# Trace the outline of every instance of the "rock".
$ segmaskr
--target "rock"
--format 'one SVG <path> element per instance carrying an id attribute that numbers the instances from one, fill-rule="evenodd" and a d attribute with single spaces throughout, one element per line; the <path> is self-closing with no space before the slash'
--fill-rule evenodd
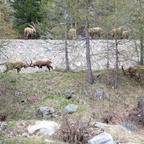
<path id="1" fill-rule="evenodd" d="M 9 81 L 13 83 L 19 82 L 19 79 L 15 78 L 14 78 Z"/>
<path id="2" fill-rule="evenodd" d="M 70 94 L 74 94 L 75 93 L 71 90 L 66 90 L 66 93 Z"/>
<path id="3" fill-rule="evenodd" d="M 45 139 L 45 142 L 52 143 L 56 142 L 53 140 L 51 140 Z"/>
<path id="4" fill-rule="evenodd" d="M 25 103 L 25 100 L 23 99 L 18 100 L 22 103 Z"/>
<path id="5" fill-rule="evenodd" d="M 94 122 L 90 124 L 93 125 L 96 127 L 103 129 L 107 127 L 109 127 L 109 125 L 104 123 L 96 122 L 96 123 Z M 93 124 L 95 123 L 95 125 Z"/>
<path id="6" fill-rule="evenodd" d="M 43 134 L 46 135 L 52 135 L 55 131 L 57 129 L 60 127 L 56 122 L 50 121 L 36 121 L 35 124 L 36 125 L 28 126 L 28 128 L 27 128 L 29 133 L 32 134 L 33 134 L 38 131 Z"/>
<path id="7" fill-rule="evenodd" d="M 98 77 L 100 76 L 100 73 L 94 73 L 93 76 Z"/>
<path id="8" fill-rule="evenodd" d="M 88 94 L 85 90 L 83 93 L 86 97 Z"/>
<path id="9" fill-rule="evenodd" d="M 3 131 L 6 127 L 7 125 L 6 124 L 2 124 L 1 126 L 0 124 L 0 131 Z"/>
<path id="10" fill-rule="evenodd" d="M 44 116 L 47 115 L 52 114 L 56 111 L 52 108 L 48 107 L 40 107 L 38 110 L 38 114 L 40 114 Z"/>
<path id="11" fill-rule="evenodd" d="M 103 91 L 97 91 L 95 95 L 94 94 L 94 98 L 102 99 L 106 98 L 106 93 Z"/>
<path id="12" fill-rule="evenodd" d="M 137 127 L 132 124 L 125 122 L 121 123 L 122 127 L 123 126 L 128 130 L 133 131 L 137 131 L 139 129 Z"/>
<path id="13" fill-rule="evenodd" d="M 66 95 L 65 98 L 67 99 L 71 99 L 73 97 L 70 95 Z"/>
<path id="14" fill-rule="evenodd" d="M 78 106 L 77 106 L 73 104 L 71 104 L 67 105 L 63 110 L 63 114 L 65 115 L 66 114 L 71 114 L 77 111 Z"/>
<path id="15" fill-rule="evenodd" d="M 57 115 L 51 115 L 51 118 L 57 118 L 59 116 Z"/>
<path id="16" fill-rule="evenodd" d="M 126 142 L 124 143 L 118 143 L 121 144 L 135 144 L 137 143 Z"/>
<path id="17" fill-rule="evenodd" d="M 105 132 L 102 133 L 94 137 L 88 141 L 88 144 L 114 144 L 114 142 L 113 138 L 109 133 Z"/>

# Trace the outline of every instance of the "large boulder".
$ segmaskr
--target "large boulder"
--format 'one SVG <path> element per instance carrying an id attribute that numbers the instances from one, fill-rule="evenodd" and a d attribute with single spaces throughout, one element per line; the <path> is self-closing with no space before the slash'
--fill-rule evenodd
<path id="1" fill-rule="evenodd" d="M 32 134 L 33 134 L 39 131 L 41 133 L 45 135 L 50 135 L 54 134 L 55 130 L 56 130 L 60 127 L 59 124 L 55 123 L 57 122 L 49 121 L 44 121 L 46 120 L 42 121 L 36 121 L 34 125 L 27 126 L 29 127 L 27 128 L 29 133 Z"/>
<path id="2" fill-rule="evenodd" d="M 88 141 L 88 144 L 115 144 L 115 143 L 112 136 L 108 133 L 106 132 L 104 132 L 94 137 Z"/>
<path id="3" fill-rule="evenodd" d="M 45 116 L 46 115 L 52 114 L 56 111 L 52 108 L 50 107 L 40 107 L 38 110 L 38 114 Z"/>
<path id="4" fill-rule="evenodd" d="M 67 105 L 63 110 L 63 114 L 65 115 L 66 114 L 71 114 L 77 111 L 78 106 L 77 106 L 73 104 L 71 104 Z"/>

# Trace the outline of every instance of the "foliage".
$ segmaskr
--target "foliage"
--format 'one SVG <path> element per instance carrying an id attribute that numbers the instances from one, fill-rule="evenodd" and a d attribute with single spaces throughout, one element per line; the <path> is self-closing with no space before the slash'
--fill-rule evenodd
<path id="1" fill-rule="evenodd" d="M 10 21 L 10 12 L 8 7 L 6 6 L 8 5 L 2 4 L 0 6 L 0 39 L 4 39 L 7 38 L 5 39 L 14 38 L 17 33 L 13 28 L 13 26 Z"/>
<path id="2" fill-rule="evenodd" d="M 11 6 L 14 10 L 13 13 L 13 17 L 14 15 L 15 19 L 14 23 L 17 29 L 18 28 L 21 33 L 25 25 L 32 22 L 36 23 L 36 22 L 41 20 L 42 19 L 42 15 L 40 13 L 40 6 L 41 0 L 16 0 L 12 1 L 14 0 L 9 0 Z"/>
<path id="3" fill-rule="evenodd" d="M 59 130 L 56 132 L 55 137 L 59 138 L 58 139 L 71 144 L 86 144 L 88 141 L 90 139 L 95 135 L 93 127 L 94 126 L 90 124 L 91 120 L 90 118 L 89 121 L 87 123 L 81 122 L 80 116 L 75 120 L 71 120 L 67 117 L 65 117 L 61 126 Z"/>

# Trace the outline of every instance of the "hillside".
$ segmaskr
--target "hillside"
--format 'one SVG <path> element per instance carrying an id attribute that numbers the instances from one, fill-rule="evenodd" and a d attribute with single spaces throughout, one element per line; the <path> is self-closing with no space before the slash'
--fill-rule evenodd
<path id="1" fill-rule="evenodd" d="M 92 121 L 102 122 L 106 122 L 106 120 L 108 124 L 120 124 L 123 122 L 128 122 L 137 126 L 138 130 L 139 131 L 135 132 L 129 133 L 129 138 L 125 135 L 111 131 L 112 135 L 119 141 L 134 142 L 140 144 L 144 143 L 144 139 L 143 136 L 144 132 L 144 128 L 128 118 L 129 113 L 136 107 L 140 99 L 144 97 L 144 81 L 140 82 L 142 83 L 137 82 L 135 78 L 131 78 L 123 75 L 121 71 L 119 74 L 119 82 L 118 89 L 113 89 L 112 85 L 113 81 L 114 73 L 111 69 L 111 82 L 110 86 L 106 86 L 106 70 L 96 71 L 95 70 L 94 74 L 100 73 L 100 76 L 96 77 L 95 75 L 95 81 L 93 85 L 90 85 L 87 81 L 87 73 L 85 72 L 70 73 L 54 71 L 34 73 L 30 74 L 18 74 L 14 73 L 0 74 L 0 116 L 5 115 L 7 119 L 1 123 L 6 123 L 7 125 L 6 129 L 2 132 L 0 134 L 1 139 L 5 139 L 7 143 L 43 143 L 44 137 L 39 136 L 26 138 L 22 136 L 20 138 L 17 134 L 9 138 L 8 137 L 9 132 L 14 133 L 16 123 L 27 122 L 31 121 L 40 120 L 53 120 L 59 123 L 63 123 L 63 118 L 61 114 L 64 107 L 69 104 L 74 104 L 78 106 L 78 111 L 68 116 L 74 121 L 81 115 L 80 119 L 84 121 L 88 121 L 90 116 L 92 119 Z M 55 109 L 55 114 L 57 117 L 52 119 L 50 115 L 43 117 L 37 114 L 38 108 L 42 106 L 46 106 L 51 107 Z"/>

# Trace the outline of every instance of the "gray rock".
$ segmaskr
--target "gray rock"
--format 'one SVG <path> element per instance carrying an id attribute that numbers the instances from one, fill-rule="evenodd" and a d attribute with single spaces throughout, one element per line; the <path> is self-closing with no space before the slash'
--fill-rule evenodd
<path id="1" fill-rule="evenodd" d="M 95 95 L 94 94 L 94 98 L 102 99 L 106 98 L 106 93 L 103 91 L 97 91 Z"/>
<path id="2" fill-rule="evenodd" d="M 93 76 L 98 77 L 100 76 L 100 73 L 94 73 Z"/>
<path id="3" fill-rule="evenodd" d="M 88 144 L 115 144 L 112 136 L 108 133 L 106 132 L 104 132 L 94 137 L 88 141 Z"/>
<path id="4" fill-rule="evenodd" d="M 40 107 L 38 110 L 38 114 L 40 114 L 44 116 L 47 115 L 52 114 L 56 111 L 52 108 L 48 107 Z"/>
<path id="5" fill-rule="evenodd" d="M 50 121 L 36 121 L 34 125 L 28 126 L 28 132 L 31 134 L 33 134 L 39 131 L 41 133 L 45 135 L 52 135 L 55 131 L 57 129 L 60 127 L 56 122 Z"/>
<path id="6" fill-rule="evenodd" d="M 126 142 L 124 143 L 118 143 L 121 144 L 135 144 L 137 143 Z"/>
<path id="7" fill-rule="evenodd" d="M 88 94 L 85 90 L 83 93 L 86 97 Z"/>
<path id="8" fill-rule="evenodd" d="M 59 116 L 57 115 L 51 115 L 51 118 L 57 118 Z"/>
<path id="9" fill-rule="evenodd" d="M 71 99 L 73 97 L 70 95 L 66 95 L 65 98 L 67 99 Z"/>
<path id="10" fill-rule="evenodd" d="M 56 141 L 52 140 L 45 139 L 45 142 L 54 143 Z"/>
<path id="11" fill-rule="evenodd" d="M 139 129 L 137 127 L 132 124 L 125 122 L 121 123 L 122 127 L 123 126 L 128 130 L 133 131 L 137 131 Z"/>
<path id="12" fill-rule="evenodd" d="M 14 78 L 9 81 L 13 83 L 19 82 L 19 79 L 15 78 Z"/>
<path id="13" fill-rule="evenodd" d="M 70 94 L 74 94 L 75 93 L 71 90 L 66 90 L 66 93 Z"/>
<path id="14" fill-rule="evenodd" d="M 97 127 L 103 129 L 107 127 L 109 127 L 109 125 L 104 123 L 96 122 L 97 123 L 93 122 L 90 124 L 95 126 L 93 127 Z M 94 123 L 95 123 L 95 124 L 94 125 Z"/>
<path id="15" fill-rule="evenodd" d="M 77 106 L 73 104 L 71 104 L 67 105 L 63 110 L 63 114 L 65 115 L 66 114 L 71 114 L 77 111 L 78 106 Z"/>
<path id="16" fill-rule="evenodd" d="M 0 131 L 3 131 L 6 127 L 7 125 L 6 124 L 2 124 L 1 126 L 0 124 Z"/>

